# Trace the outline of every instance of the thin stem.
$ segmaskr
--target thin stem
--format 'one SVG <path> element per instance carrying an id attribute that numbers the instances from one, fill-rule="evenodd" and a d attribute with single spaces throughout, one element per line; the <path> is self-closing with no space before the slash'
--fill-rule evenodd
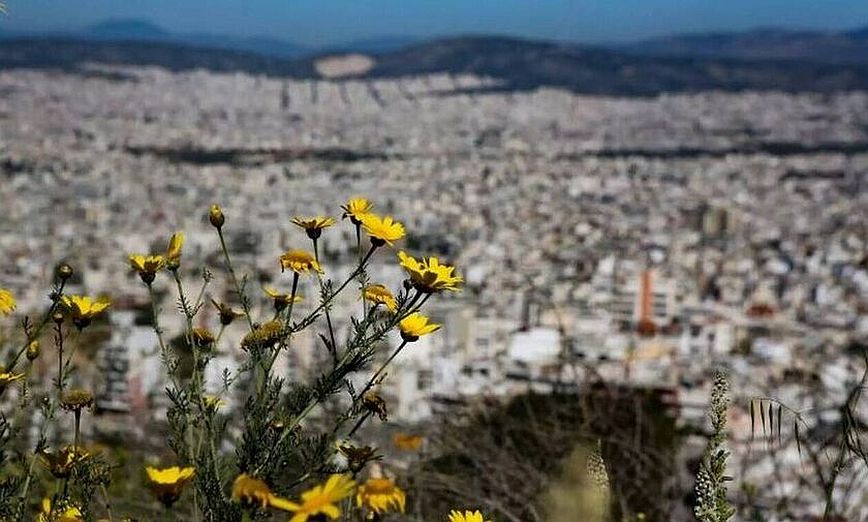
<path id="1" fill-rule="evenodd" d="M 52 294 L 53 298 L 52 303 L 34 330 L 30 332 L 22 347 L 18 351 L 7 366 L 6 372 L 13 372 L 19 359 L 23 354 L 32 340 L 38 339 L 42 330 L 47 324 L 56 310 L 61 300 L 66 282 L 64 278 L 61 282 L 56 292 Z M 0 392 L 1 397 L 5 389 Z"/>
<path id="2" fill-rule="evenodd" d="M 363 253 L 361 243 L 361 226 L 359 222 L 355 222 L 355 228 L 357 244 L 357 249 L 359 264 L 361 267 Z M 364 281 L 360 278 L 360 291 L 362 295 L 362 307 L 363 311 L 362 318 L 367 317 L 367 305 L 364 298 Z"/>
<path id="3" fill-rule="evenodd" d="M 74 432 L 73 451 L 76 452 L 78 448 L 80 439 L 80 432 L 81 410 L 77 408 L 74 412 L 75 421 Z"/>
<path id="4" fill-rule="evenodd" d="M 272 355 L 268 365 L 264 369 L 265 371 L 259 384 L 258 395 L 261 395 L 268 380 L 269 375 L 277 358 L 284 347 L 290 341 L 282 341 L 280 343 Z M 297 292 L 300 275 L 298 272 L 294 272 L 293 280 L 289 303 L 287 307 L 286 321 L 287 329 L 291 319 Z M 291 333 L 289 333 L 287 337 L 291 340 Z"/>
<path id="5" fill-rule="evenodd" d="M 354 426 L 348 433 L 346 438 L 350 440 L 357 431 L 358 431 L 371 415 L 372 415 L 370 411 L 367 411 L 359 420 Z"/>
<path id="6" fill-rule="evenodd" d="M 58 367 L 57 378 L 58 398 L 62 397 L 63 387 L 63 343 L 62 326 L 58 322 L 55 326 L 55 336 L 58 355 Z"/>
<path id="7" fill-rule="evenodd" d="M 384 372 L 386 368 L 403 349 L 408 343 L 408 340 L 402 340 L 402 343 L 378 369 L 373 375 L 365 387 L 359 395 L 361 397 L 375 385 L 380 375 Z"/>
<path id="8" fill-rule="evenodd" d="M 100 488 L 102 493 L 109 521 L 109 522 L 113 522 L 113 517 L 111 507 L 107 490 L 104 484 L 100 484 Z"/>
<path id="9" fill-rule="evenodd" d="M 370 249 L 365 256 L 360 262 L 359 266 L 356 269 L 338 288 L 330 294 L 328 298 L 322 301 L 319 306 L 306 316 L 299 324 L 305 324 L 325 307 L 362 271 L 364 266 L 373 254 L 377 247 L 376 245 L 372 245 Z"/>
<path id="10" fill-rule="evenodd" d="M 237 295 L 241 303 L 242 308 L 245 313 L 249 327 L 251 331 L 254 329 L 253 321 L 250 312 L 250 305 L 245 293 L 244 287 L 239 281 L 233 266 L 225 241 L 222 230 L 222 228 L 217 228 L 217 231 L 221 247 L 224 257 L 225 264 L 232 280 Z"/>
<path id="11" fill-rule="evenodd" d="M 325 308 L 325 315 L 329 334 L 330 344 L 328 348 L 329 351 L 332 356 L 334 365 L 336 366 L 338 361 L 336 351 L 336 344 L 333 325 L 330 316 L 330 312 L 329 308 Z M 317 262 L 319 265 L 318 245 L 318 241 L 316 237 L 312 238 L 316 263 Z M 324 286 L 323 280 L 321 275 L 317 273 L 321 292 L 322 293 Z"/>
<path id="12" fill-rule="evenodd" d="M 152 312 L 153 328 L 157 336 L 162 353 L 167 354 L 166 346 L 162 334 L 162 330 L 159 325 L 159 312 L 155 294 L 152 286 L 149 282 L 147 285 L 152 307 Z"/>

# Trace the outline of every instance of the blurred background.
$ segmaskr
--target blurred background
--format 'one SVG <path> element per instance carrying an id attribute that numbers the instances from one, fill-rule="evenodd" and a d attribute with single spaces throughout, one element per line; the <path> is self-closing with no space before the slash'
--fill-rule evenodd
<path id="1" fill-rule="evenodd" d="M 558 0 L 456 1 L 230 0 L 6 0 L 0 24 L 0 284 L 15 291 L 22 313 L 43 308 L 55 265 L 65 260 L 77 268 L 73 291 L 111 294 L 112 312 L 81 339 L 76 379 L 98 391 L 94 421 L 85 426 L 89 440 L 98 440 L 122 470 L 165 455 L 165 387 L 146 293 L 125 260 L 129 252 L 161 251 L 172 231 L 186 231 L 184 277 L 196 286 L 202 264 L 217 274 L 208 297 L 234 302 L 206 210 L 214 202 L 225 208 L 227 239 L 263 318 L 272 305 L 262 286 L 289 289 L 275 259 L 287 248 L 307 246 L 305 233 L 289 222 L 294 215 L 338 215 L 347 198 L 363 195 L 407 225 L 408 236 L 399 248 L 455 263 L 467 284 L 461 293 L 432 301 L 431 315 L 445 327 L 400 355 L 380 391 L 389 404 L 389 422 L 362 429 L 359 440 L 376 445 L 408 486 L 410 520 L 432 520 L 459 499 L 483 507 L 497 521 L 633 520 L 689 520 L 692 516 L 694 475 L 710 431 L 706 419 L 713 368 L 724 368 L 730 376 L 730 493 L 741 520 L 813 520 L 831 493 L 843 520 L 868 520 L 864 468 L 850 467 L 830 486 L 825 450 L 840 444 L 840 425 L 865 426 L 847 387 L 860 378 L 868 336 L 868 3 L 862 1 Z M 340 224 L 324 232 L 320 250 L 329 276 L 341 281 L 357 263 L 354 228 Z M 315 332 L 306 332 L 280 364 L 293 379 L 316 379 L 323 359 Z M 246 324 L 227 327 L 208 385 L 218 388 L 223 368 L 236 369 Z M 391 253 L 380 253 L 370 276 L 396 290 L 404 277 Z M 345 336 L 359 303 L 350 298 L 335 305 Z M 302 286 L 304 310 L 316 307 L 318 288 Z M 157 288 L 165 311 L 175 307 L 169 286 Z M 178 315 L 162 326 L 175 335 L 184 329 Z M 199 326 L 217 325 L 216 309 L 207 309 Z M 132 503 L 125 509 L 148 514 L 149 505 Z M 51 377 L 48 359 L 33 370 Z M 226 397 L 228 415 L 243 406 Z M 600 466 L 609 484 L 599 492 Z M 137 490 L 134 480 L 113 487 Z"/>

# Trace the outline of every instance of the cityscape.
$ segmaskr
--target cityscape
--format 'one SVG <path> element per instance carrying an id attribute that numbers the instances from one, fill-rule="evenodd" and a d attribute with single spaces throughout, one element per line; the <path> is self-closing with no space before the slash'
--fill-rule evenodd
<path id="1" fill-rule="evenodd" d="M 255 321 L 268 321 L 273 308 L 265 287 L 288 293 L 292 278 L 281 272 L 278 256 L 290 248 L 310 249 L 310 241 L 292 217 L 322 215 L 338 220 L 318 240 L 325 277 L 339 283 L 359 263 L 355 232 L 339 208 L 351 197 L 365 197 L 406 226 L 407 238 L 376 252 L 368 276 L 398 293 L 404 279 L 396 254 L 435 255 L 455 266 L 466 282 L 462 291 L 441 296 L 426 309 L 442 328 L 399 354 L 380 387 L 393 431 L 416 431 L 457 410 L 563 388 L 580 391 L 597 381 L 621 388 L 663 390 L 676 424 L 696 429 L 679 450 L 679 488 L 690 490 L 688 461 L 699 456 L 715 368 L 726 369 L 731 384 L 729 473 L 741 484 L 770 484 L 749 500 L 769 512 L 763 520 L 807 520 L 823 510 L 825 480 L 810 473 L 800 438 L 818 441 L 843 420 L 841 407 L 864 371 L 861 354 L 868 341 L 868 92 L 811 93 L 706 91 L 642 97 L 585 95 L 554 87 L 502 91 L 498 78 L 464 74 L 433 74 L 394 79 L 292 79 L 201 70 L 173 72 L 157 67 L 92 64 L 86 71 L 0 70 L 0 283 L 16 295 L 19 313 L 36 315 L 45 308 L 55 267 L 64 261 L 76 269 L 70 284 L 75 293 L 110 296 L 112 304 L 94 350 L 79 354 L 75 380 L 95 390 L 95 419 L 84 430 L 156 446 L 168 403 L 147 291 L 126 258 L 131 253 L 161 252 L 177 230 L 186 235 L 181 276 L 189 288 L 199 288 L 203 265 L 213 275 L 206 298 L 238 305 L 207 210 L 216 202 L 226 215 L 225 235 L 238 272 L 246 275 Z M 314 380 L 325 353 L 315 329 L 302 332 L 278 361 L 278 374 Z M 221 331 L 219 352 L 207 370 L 205 388 L 218 392 L 224 373 L 238 370 L 247 323 L 238 320 Z M 853 468 L 847 484 L 846 520 L 868 520 L 864 471 Z M 347 319 L 362 310 L 356 293 L 336 300 L 331 315 Z M 154 283 L 161 310 L 172 311 L 177 296 L 168 278 Z M 300 286 L 300 311 L 316 309 L 320 290 L 311 279 Z M 218 330 L 218 310 L 207 305 L 194 325 Z M 53 361 L 47 357 L 33 368 L 46 382 L 52 377 Z M 161 326 L 171 334 L 183 331 L 183 315 Z M 330 62 L 337 76 L 359 64 Z M 350 322 L 335 323 L 338 337 L 350 335 Z M 245 405 L 226 396 L 229 412 Z M 789 511 L 775 514 L 774 506 L 785 502 Z"/>

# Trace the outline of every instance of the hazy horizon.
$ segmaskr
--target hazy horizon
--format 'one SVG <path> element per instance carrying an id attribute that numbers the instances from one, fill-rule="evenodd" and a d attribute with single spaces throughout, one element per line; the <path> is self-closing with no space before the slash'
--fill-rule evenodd
<path id="1" fill-rule="evenodd" d="M 494 6 L 477 2 L 442 1 L 437 3 L 419 0 L 410 4 L 396 0 L 363 3 L 340 0 L 321 1 L 301 0 L 288 5 L 274 0 L 256 0 L 240 5 L 229 0 L 211 0 L 207 5 L 207 16 L 203 16 L 203 0 L 153 0 L 149 2 L 112 2 L 108 0 L 82 0 L 72 3 L 55 0 L 9 0 L 9 13 L 0 19 L 0 28 L 23 32 L 76 31 L 109 20 L 138 20 L 150 22 L 172 33 L 206 33 L 240 37 L 274 38 L 307 46 L 331 45 L 349 41 L 388 37 L 426 38 L 462 34 L 495 34 L 541 39 L 599 43 L 627 42 L 674 34 L 737 31 L 768 27 L 795 29 L 841 31 L 868 25 L 868 3 L 845 0 L 832 0 L 821 5 L 804 0 L 786 2 L 775 0 L 756 5 L 740 0 L 721 5 L 702 0 L 679 2 L 672 0 L 617 0 L 605 3 L 586 0 L 505 0 Z"/>

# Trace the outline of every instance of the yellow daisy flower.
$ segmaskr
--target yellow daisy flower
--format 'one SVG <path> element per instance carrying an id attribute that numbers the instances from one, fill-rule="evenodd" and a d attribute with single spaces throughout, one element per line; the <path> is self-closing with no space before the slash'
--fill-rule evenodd
<path id="1" fill-rule="evenodd" d="M 274 320 L 265 323 L 252 331 L 245 335 L 241 342 L 242 349 L 247 350 L 258 348 L 266 348 L 271 346 L 279 341 L 288 333 L 285 329 L 283 323 L 279 320 Z"/>
<path id="2" fill-rule="evenodd" d="M 93 299 L 88 296 L 72 295 L 62 297 L 61 302 L 71 315 L 73 323 L 80 329 L 85 328 L 95 316 L 106 310 L 111 304 L 107 298 L 102 298 Z"/>
<path id="3" fill-rule="evenodd" d="M 290 302 L 298 303 L 302 300 L 301 296 L 297 295 L 293 298 L 290 294 L 282 293 L 272 287 L 263 287 L 264 292 L 271 298 L 272 298 L 275 310 L 279 312 L 286 308 Z"/>
<path id="4" fill-rule="evenodd" d="M 82 449 L 69 445 L 52 453 L 43 449 L 40 456 L 45 467 L 55 478 L 68 478 L 71 474 L 74 467 L 85 459 L 89 458 L 90 454 Z"/>
<path id="5" fill-rule="evenodd" d="M 79 508 L 70 505 L 53 511 L 50 498 L 44 497 L 41 503 L 41 509 L 37 516 L 36 522 L 82 522 L 84 518 Z"/>
<path id="6" fill-rule="evenodd" d="M 370 213 L 372 210 L 374 205 L 370 201 L 365 198 L 359 197 L 353 197 L 346 204 L 341 206 L 344 211 L 342 219 L 349 218 L 354 225 L 359 226 L 361 223 L 360 219 L 362 215 Z"/>
<path id="7" fill-rule="evenodd" d="M 463 282 L 463 278 L 453 274 L 456 267 L 439 263 L 438 257 L 423 258 L 419 261 L 401 250 L 398 254 L 400 264 L 408 275 L 413 286 L 418 290 L 424 293 L 432 293 L 444 290 L 457 291 Z"/>
<path id="8" fill-rule="evenodd" d="M 193 341 L 198 348 L 205 349 L 210 349 L 212 345 L 216 342 L 216 338 L 212 332 L 206 328 L 202 327 L 196 327 L 191 332 Z"/>
<path id="9" fill-rule="evenodd" d="M 405 511 L 406 496 L 404 491 L 397 487 L 394 480 L 386 478 L 371 478 L 357 488 L 356 499 L 357 506 L 366 508 L 371 511 L 381 514 L 391 511 L 398 511 L 402 513 Z"/>
<path id="10" fill-rule="evenodd" d="M 324 483 L 302 493 L 302 500 L 301 504 L 290 503 L 289 510 L 295 513 L 288 522 L 306 522 L 317 515 L 323 515 L 333 520 L 341 517 L 341 511 L 337 504 L 343 499 L 352 495 L 355 483 L 347 474 L 334 474 Z"/>
<path id="11" fill-rule="evenodd" d="M 403 319 L 399 323 L 399 328 L 402 339 L 408 342 L 414 342 L 420 337 L 431 333 L 440 329 L 441 325 L 430 322 L 428 317 L 418 312 L 414 312 Z"/>
<path id="12" fill-rule="evenodd" d="M 369 235 L 372 244 L 379 247 L 385 244 L 393 245 L 393 242 L 399 240 L 405 236 L 405 228 L 400 222 L 394 221 L 390 215 L 382 218 L 372 213 L 360 214 L 359 219 L 365 232 Z"/>
<path id="13" fill-rule="evenodd" d="M 314 217 L 296 217 L 291 220 L 292 223 L 304 229 L 310 239 L 316 239 L 320 237 L 322 230 L 333 225 L 336 222 L 334 218 L 326 216 L 318 216 Z"/>
<path id="14" fill-rule="evenodd" d="M 9 290 L 0 287 L 0 315 L 8 315 L 12 313 L 16 308 L 16 301 L 13 295 Z"/>
<path id="15" fill-rule="evenodd" d="M 460 511 L 452 510 L 449 515 L 448 522 L 486 522 L 481 512 L 477 510 L 473 511 L 465 510 L 463 514 Z"/>
<path id="16" fill-rule="evenodd" d="M 256 505 L 263 509 L 270 507 L 286 511 L 290 511 L 295 504 L 288 500 L 273 494 L 265 482 L 246 474 L 241 474 L 236 479 L 233 484 L 231 496 L 234 501 L 245 504 Z"/>
<path id="17" fill-rule="evenodd" d="M 182 250 L 185 239 L 184 233 L 179 231 L 171 236 L 168 245 L 165 257 L 167 266 L 170 270 L 174 270 L 179 267 Z"/>
<path id="18" fill-rule="evenodd" d="M 396 433 L 393 437 L 393 444 L 395 448 L 404 451 L 416 451 L 420 450 L 424 442 L 424 437 L 417 435 L 402 433 Z"/>
<path id="19" fill-rule="evenodd" d="M 195 476 L 195 468 L 191 467 L 182 468 L 175 466 L 163 469 L 154 468 L 149 466 L 146 470 L 151 489 L 158 500 L 166 506 L 169 507 L 179 499 L 185 486 Z"/>
<path id="20" fill-rule="evenodd" d="M 381 284 L 373 284 L 365 287 L 363 294 L 363 298 L 376 304 L 381 304 L 386 306 L 388 310 L 394 313 L 397 309 L 397 303 L 394 296 L 388 288 Z"/>
<path id="21" fill-rule="evenodd" d="M 93 394 L 87 390 L 79 388 L 74 388 L 63 393 L 60 400 L 61 407 L 68 411 L 79 412 L 83 409 L 92 407 L 94 402 Z"/>
<path id="22" fill-rule="evenodd" d="M 226 404 L 219 396 L 213 395 L 203 395 L 203 402 L 206 409 L 216 411 Z"/>
<path id="23" fill-rule="evenodd" d="M 226 326 L 230 325 L 236 318 L 243 317 L 245 314 L 232 308 L 229 304 L 223 303 L 219 303 L 213 299 L 211 299 L 213 306 L 217 309 L 219 318 L 221 325 Z"/>
<path id="24" fill-rule="evenodd" d="M 314 255 L 306 251 L 300 250 L 290 250 L 281 255 L 279 259 L 282 271 L 288 269 L 298 274 L 302 275 L 307 273 L 312 270 L 321 273 L 323 272 L 319 264 L 315 259 Z"/>
<path id="25" fill-rule="evenodd" d="M 155 278 L 155 274 L 164 267 L 166 263 L 165 258 L 161 255 L 152 255 L 130 254 L 128 258 L 130 265 L 139 275 L 143 282 L 149 284 L 153 282 Z"/>
<path id="26" fill-rule="evenodd" d="M 25 374 L 17 374 L 10 372 L 6 372 L 4 368 L 0 365 L 0 389 L 4 388 L 8 385 L 23 378 Z"/>

